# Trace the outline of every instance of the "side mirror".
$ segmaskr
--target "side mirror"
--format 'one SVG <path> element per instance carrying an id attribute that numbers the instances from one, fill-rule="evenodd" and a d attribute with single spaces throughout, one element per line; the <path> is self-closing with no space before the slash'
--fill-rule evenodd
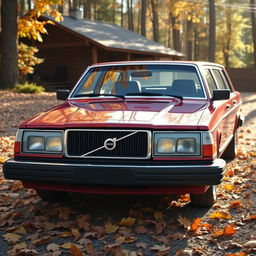
<path id="1" fill-rule="evenodd" d="M 70 93 L 70 91 L 68 90 L 57 90 L 56 92 L 56 96 L 58 100 L 66 100 L 68 97 Z"/>
<path id="2" fill-rule="evenodd" d="M 216 90 L 213 90 L 213 95 L 212 99 L 213 101 L 220 100 L 226 100 L 230 98 L 230 90 L 228 89 L 220 89 Z"/>

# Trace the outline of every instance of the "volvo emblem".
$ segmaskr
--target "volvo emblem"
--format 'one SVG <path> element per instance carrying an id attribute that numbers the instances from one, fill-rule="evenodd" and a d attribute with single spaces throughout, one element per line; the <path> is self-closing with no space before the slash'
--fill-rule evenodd
<path id="1" fill-rule="evenodd" d="M 104 143 L 104 147 L 105 149 L 110 151 L 114 149 L 115 149 L 116 145 L 116 138 L 111 139 L 113 138 L 109 138 L 107 139 L 106 139 Z"/>

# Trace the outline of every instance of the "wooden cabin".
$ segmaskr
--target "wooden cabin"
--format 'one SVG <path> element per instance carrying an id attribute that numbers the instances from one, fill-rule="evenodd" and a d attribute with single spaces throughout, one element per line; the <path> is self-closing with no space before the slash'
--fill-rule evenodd
<path id="1" fill-rule="evenodd" d="M 43 63 L 36 66 L 33 76 L 31 76 L 31 80 L 43 85 L 47 88 L 48 91 L 52 91 L 58 88 L 67 88 L 71 89 L 88 66 L 94 63 L 103 62 L 129 60 L 157 60 L 162 59 L 175 60 L 183 58 L 183 54 L 153 41 L 149 40 L 144 37 L 116 25 L 95 21 L 74 18 L 68 16 L 64 16 L 64 22 L 55 22 L 54 20 L 55 25 L 47 25 L 48 35 L 43 35 L 43 43 L 33 41 L 30 43 L 40 49 L 37 56 L 44 59 Z M 49 19 L 44 16 L 43 19 Z"/>

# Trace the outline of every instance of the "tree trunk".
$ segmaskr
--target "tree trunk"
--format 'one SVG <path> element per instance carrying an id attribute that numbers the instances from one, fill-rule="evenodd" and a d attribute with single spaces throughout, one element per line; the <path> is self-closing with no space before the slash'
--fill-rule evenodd
<path id="1" fill-rule="evenodd" d="M 223 45 L 225 45 L 223 50 L 224 56 L 224 62 L 226 67 L 229 68 L 229 61 L 230 53 L 232 38 L 232 25 L 231 12 L 229 12 L 231 11 L 227 12 L 227 25 L 226 23 L 227 29 L 227 35 L 228 35 L 226 39 L 225 40 L 226 43 Z"/>
<path id="2" fill-rule="evenodd" d="M 84 0 L 83 9 L 84 7 L 84 18 L 87 19 L 91 19 L 91 0 Z"/>
<path id="3" fill-rule="evenodd" d="M 171 19 L 172 25 L 172 29 L 173 43 L 173 47 L 176 51 L 180 51 L 181 49 L 180 34 L 180 30 L 175 27 L 176 25 L 176 18 L 172 16 Z"/>
<path id="4" fill-rule="evenodd" d="M 158 11 L 158 0 L 151 0 L 152 15 L 153 17 L 152 21 L 153 29 L 153 40 L 157 42 L 159 42 L 159 28 Z"/>
<path id="5" fill-rule="evenodd" d="M 256 19 L 255 12 L 251 11 L 251 18 L 252 30 L 253 42 L 254 50 L 253 54 L 254 58 L 254 65 L 256 68 Z M 253 11 L 253 8 L 255 8 L 255 0 L 250 0 L 250 4 Z"/>
<path id="6" fill-rule="evenodd" d="M 187 31 L 186 35 L 187 39 L 186 37 L 187 47 L 186 45 L 187 51 L 187 58 L 188 60 L 192 60 L 193 56 L 193 34 L 192 36 L 193 30 L 192 32 L 193 25 L 191 20 L 188 20 L 186 21 L 187 25 L 186 23 L 187 27 L 186 25 Z"/>
<path id="7" fill-rule="evenodd" d="M 13 88 L 17 82 L 18 76 L 18 72 L 17 61 L 18 57 L 17 46 L 17 20 L 18 10 L 17 1 L 11 0 L 13 1 L 9 1 L 3 0 L 1 8 L 1 25 L 2 29 L 1 42 L 1 63 L 0 67 L 1 69 L 0 76 L 1 74 L 0 81 L 0 88 Z"/>
<path id="8" fill-rule="evenodd" d="M 128 20 L 128 29 L 132 31 L 134 31 L 133 16 L 133 0 L 127 0 L 127 4 Z"/>
<path id="9" fill-rule="evenodd" d="M 25 0 L 20 0 L 19 3 L 19 16 L 23 16 L 24 15 L 25 7 Z"/>
<path id="10" fill-rule="evenodd" d="M 215 8 L 215 0 L 209 0 L 209 34 L 208 57 L 209 61 L 214 62 L 215 62 L 216 41 L 216 25 Z"/>
<path id="11" fill-rule="evenodd" d="M 141 0 L 141 35 L 145 37 L 146 37 L 146 14 L 147 0 Z"/>
<path id="12" fill-rule="evenodd" d="M 121 0 L 121 27 L 124 27 L 124 0 Z"/>

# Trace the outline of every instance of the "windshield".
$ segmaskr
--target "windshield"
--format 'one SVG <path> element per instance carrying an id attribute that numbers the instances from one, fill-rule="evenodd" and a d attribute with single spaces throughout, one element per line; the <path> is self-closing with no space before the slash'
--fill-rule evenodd
<path id="1" fill-rule="evenodd" d="M 196 68 L 192 66 L 178 65 L 117 65 L 113 66 L 92 67 L 84 76 L 70 97 L 85 97 L 90 94 L 109 95 L 129 96 L 134 95 L 138 96 L 142 95 L 173 95 L 192 98 L 204 98 L 204 93 L 202 85 L 198 76 Z"/>

